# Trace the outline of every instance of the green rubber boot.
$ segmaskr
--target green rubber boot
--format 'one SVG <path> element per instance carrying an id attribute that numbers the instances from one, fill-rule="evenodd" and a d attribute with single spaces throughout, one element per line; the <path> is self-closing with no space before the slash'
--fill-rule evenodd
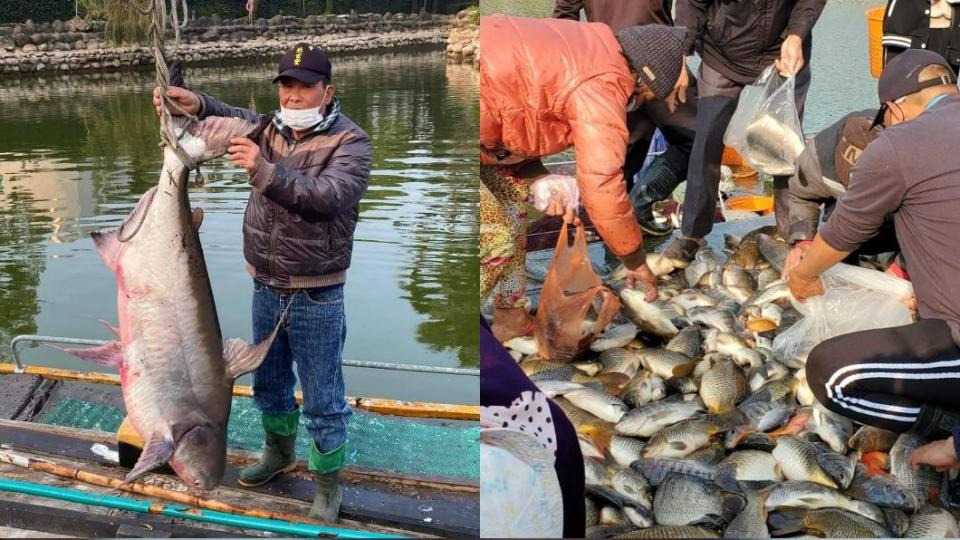
<path id="1" fill-rule="evenodd" d="M 342 489 L 338 482 L 339 472 L 343 465 L 345 457 L 345 443 L 331 452 L 323 453 L 313 444 L 309 461 L 309 469 L 315 472 L 315 490 L 314 501 L 308 515 L 313 518 L 336 524 L 342 499 Z"/>
<path id="2" fill-rule="evenodd" d="M 296 467 L 296 454 L 295 447 L 298 423 L 300 414 L 299 409 L 289 413 L 281 414 L 262 414 L 262 421 L 265 432 L 265 447 L 259 460 L 241 470 L 238 477 L 238 484 L 247 487 L 253 487 L 263 485 L 280 473 L 293 471 Z"/>

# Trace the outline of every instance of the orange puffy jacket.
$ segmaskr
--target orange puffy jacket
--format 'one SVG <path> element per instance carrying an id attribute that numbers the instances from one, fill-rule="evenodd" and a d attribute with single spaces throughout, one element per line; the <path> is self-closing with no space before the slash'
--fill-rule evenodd
<path id="1" fill-rule="evenodd" d="M 572 146 L 576 149 L 577 177 L 583 203 L 597 231 L 612 252 L 621 257 L 638 253 L 642 245 L 641 234 L 627 194 L 622 172 L 627 144 L 626 106 L 636 87 L 620 46 L 609 26 L 601 23 L 584 23 L 567 20 L 526 18 L 494 15 L 481 18 L 480 142 L 485 149 L 508 150 L 513 157 L 538 158 L 558 153 Z M 488 152 L 481 152 L 481 162 L 486 165 L 498 163 Z"/>

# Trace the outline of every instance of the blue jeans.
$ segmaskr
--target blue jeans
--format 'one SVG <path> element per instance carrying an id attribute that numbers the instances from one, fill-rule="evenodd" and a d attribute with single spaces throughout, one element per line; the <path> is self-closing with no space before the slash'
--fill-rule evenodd
<path id="1" fill-rule="evenodd" d="M 296 409 L 293 363 L 296 363 L 303 396 L 302 414 L 316 446 L 324 453 L 333 451 L 345 442 L 348 420 L 351 410 L 346 402 L 342 366 L 342 355 L 346 334 L 346 324 L 343 300 L 343 285 L 300 290 L 293 294 L 284 294 L 255 280 L 252 310 L 254 343 L 259 343 L 270 335 L 284 309 L 291 305 L 265 360 L 254 373 L 254 399 L 262 413 L 277 414 L 289 413 Z"/>

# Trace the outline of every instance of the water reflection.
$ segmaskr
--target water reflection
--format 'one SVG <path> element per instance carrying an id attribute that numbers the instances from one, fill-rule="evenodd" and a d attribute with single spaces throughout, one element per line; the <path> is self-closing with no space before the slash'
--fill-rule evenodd
<path id="1" fill-rule="evenodd" d="M 478 80 L 472 69 L 446 65 L 440 52 L 421 52 L 348 57 L 334 60 L 334 81 L 345 112 L 375 140 L 374 170 L 368 193 L 362 202 L 354 259 L 347 286 L 348 336 L 346 356 L 357 359 L 423 364 L 475 366 L 477 362 L 476 313 L 477 283 L 477 202 L 475 140 L 478 127 Z M 143 192 L 155 184 L 160 166 L 156 119 L 151 112 L 152 71 L 133 71 L 91 76 L 50 76 L 0 80 L 0 338 L 30 332 L 81 337 L 106 337 L 95 319 L 116 320 L 115 285 L 93 250 L 89 231 L 119 224 Z M 201 233 L 224 335 L 249 336 L 250 281 L 242 270 L 241 226 L 248 188 L 246 174 L 223 158 L 205 166 L 206 186 L 191 189 L 191 201 L 207 213 Z M 257 65 L 228 65 L 186 69 L 187 84 L 232 103 L 267 111 L 279 106 L 270 81 L 276 66 L 271 62 Z M 378 377 L 348 370 L 348 391 L 359 394 L 457 402 L 477 402 L 477 380 L 424 378 Z M 30 357 L 50 363 L 50 351 L 30 351 Z"/>

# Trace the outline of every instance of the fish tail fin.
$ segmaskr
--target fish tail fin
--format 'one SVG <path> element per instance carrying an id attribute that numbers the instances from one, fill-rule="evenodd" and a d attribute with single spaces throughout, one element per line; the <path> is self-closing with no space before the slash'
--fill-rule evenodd
<path id="1" fill-rule="evenodd" d="M 229 147 L 231 139 L 251 135 L 258 128 L 258 124 L 252 123 L 246 119 L 233 117 L 209 117 L 191 126 L 189 134 L 203 141 L 203 149 L 200 155 L 191 155 L 199 164 L 224 155 Z"/>
<path id="2" fill-rule="evenodd" d="M 281 314 L 271 334 L 265 339 L 256 345 L 252 345 L 239 338 L 231 338 L 226 341 L 223 352 L 228 376 L 233 380 L 247 373 L 254 371 L 265 359 L 284 321 L 292 303 L 289 303 Z"/>
<path id="3" fill-rule="evenodd" d="M 717 467 L 715 481 L 717 485 L 726 490 L 732 492 L 740 491 L 740 486 L 736 478 L 736 465 L 732 463 L 723 463 Z"/>
<path id="4" fill-rule="evenodd" d="M 804 510 L 783 508 L 769 515 L 767 521 L 770 528 L 771 535 L 776 536 L 783 536 L 789 534 L 804 532 L 802 521 Z"/>
<path id="5" fill-rule="evenodd" d="M 602 454 L 606 455 L 609 450 L 614 432 L 612 423 L 611 425 L 599 427 L 593 430 L 590 436 L 593 441 L 594 445 Z"/>
<path id="6" fill-rule="evenodd" d="M 748 499 L 736 492 L 728 491 L 730 492 L 721 492 L 721 519 L 724 523 L 728 523 L 733 520 L 736 516 L 742 512 L 748 503 Z"/>

